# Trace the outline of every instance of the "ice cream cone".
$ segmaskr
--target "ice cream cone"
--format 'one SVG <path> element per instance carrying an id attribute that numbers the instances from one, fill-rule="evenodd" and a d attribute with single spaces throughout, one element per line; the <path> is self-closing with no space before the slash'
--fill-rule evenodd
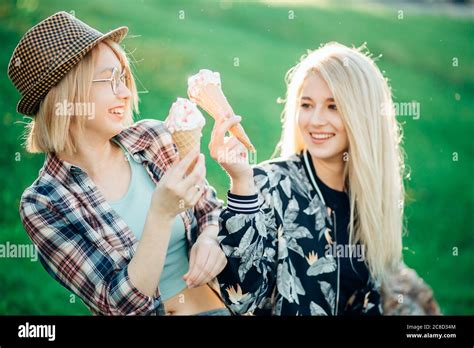
<path id="1" fill-rule="evenodd" d="M 196 130 L 182 131 L 175 131 L 172 135 L 174 141 L 178 149 L 178 154 L 181 159 L 186 156 L 189 152 L 197 147 L 200 147 L 200 141 L 202 134 L 201 129 L 194 129 Z"/>
<path id="2" fill-rule="evenodd" d="M 174 141 L 178 149 L 178 153 L 181 160 L 184 157 L 193 149 L 200 146 L 200 141 L 202 134 L 202 129 L 205 124 L 205 120 L 202 114 L 198 109 L 195 104 L 187 99 L 182 98 L 178 98 L 176 102 L 171 106 L 169 114 L 165 122 L 165 124 L 172 135 Z"/>
<path id="3" fill-rule="evenodd" d="M 219 73 L 204 69 L 197 74 L 188 79 L 188 97 L 197 104 L 217 121 L 223 118 L 231 117 L 234 113 L 221 88 L 220 76 Z M 255 149 L 246 133 L 241 125 L 239 124 L 230 128 L 230 132 L 251 152 L 255 152 Z"/>

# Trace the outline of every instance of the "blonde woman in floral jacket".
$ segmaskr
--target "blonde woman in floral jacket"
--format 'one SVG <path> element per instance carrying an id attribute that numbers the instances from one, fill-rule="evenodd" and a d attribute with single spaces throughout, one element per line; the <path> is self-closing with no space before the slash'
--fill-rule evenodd
<path id="1" fill-rule="evenodd" d="M 210 146 L 212 155 L 231 177 L 231 187 L 227 198 L 228 204 L 221 214 L 219 240 L 229 263 L 218 277 L 222 292 L 229 307 L 237 313 L 285 315 L 381 315 L 380 285 L 389 270 L 401 261 L 403 200 L 402 170 L 403 165 L 399 147 L 400 136 L 388 84 L 373 60 L 361 50 L 334 43 L 329 43 L 305 56 L 287 74 L 288 84 L 280 157 L 250 168 L 243 146 L 233 137 L 225 138 L 226 131 L 241 120 L 237 115 L 215 125 Z"/>

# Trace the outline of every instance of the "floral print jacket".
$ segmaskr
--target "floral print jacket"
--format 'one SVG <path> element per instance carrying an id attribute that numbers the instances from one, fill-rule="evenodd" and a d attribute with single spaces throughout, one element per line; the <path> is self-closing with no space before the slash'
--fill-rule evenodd
<path id="1" fill-rule="evenodd" d="M 228 206 L 221 212 L 219 241 L 228 261 L 227 266 L 218 277 L 222 295 L 229 308 L 237 314 L 274 315 L 379 315 L 383 312 L 380 300 L 380 282 L 370 277 L 365 287 L 359 289 L 344 303 L 339 303 L 340 274 L 338 257 L 324 252 L 329 240 L 327 234 L 337 233 L 333 228 L 333 218 L 314 188 L 303 167 L 305 165 L 302 154 L 296 154 L 288 158 L 272 160 L 254 167 L 254 179 L 259 193 L 254 196 L 239 196 L 228 193 Z"/>

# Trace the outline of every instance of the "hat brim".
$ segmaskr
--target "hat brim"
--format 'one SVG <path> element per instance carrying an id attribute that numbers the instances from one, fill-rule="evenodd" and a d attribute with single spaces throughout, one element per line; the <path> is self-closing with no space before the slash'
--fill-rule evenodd
<path id="1" fill-rule="evenodd" d="M 56 66 L 26 92 L 22 96 L 17 105 L 17 111 L 22 114 L 30 116 L 35 116 L 38 111 L 42 101 L 52 87 L 54 87 L 73 67 L 79 63 L 82 58 L 101 42 L 107 39 L 111 39 L 119 44 L 126 36 L 128 32 L 128 27 L 123 26 L 118 28 L 114 29 L 92 41 L 80 50 L 69 57 L 68 59 Z"/>

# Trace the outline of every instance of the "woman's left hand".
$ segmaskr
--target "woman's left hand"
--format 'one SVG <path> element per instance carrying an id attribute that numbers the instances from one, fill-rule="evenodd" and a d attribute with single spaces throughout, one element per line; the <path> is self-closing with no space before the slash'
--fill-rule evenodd
<path id="1" fill-rule="evenodd" d="M 198 287 L 207 283 L 217 276 L 224 268 L 227 263 L 226 257 L 219 245 L 216 237 L 202 233 L 198 238 L 196 242 L 191 249 L 190 255 L 189 270 L 183 277 L 187 284 L 188 288 Z"/>

